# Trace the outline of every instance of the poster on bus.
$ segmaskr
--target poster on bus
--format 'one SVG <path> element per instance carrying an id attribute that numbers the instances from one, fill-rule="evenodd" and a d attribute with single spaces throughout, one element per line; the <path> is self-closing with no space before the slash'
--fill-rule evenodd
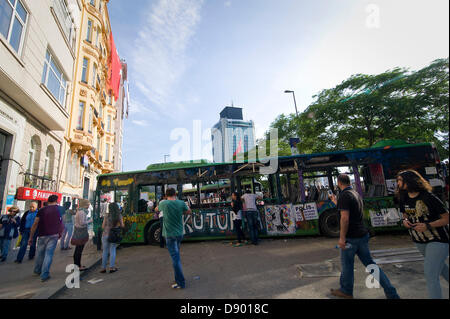
<path id="1" fill-rule="evenodd" d="M 296 230 L 295 214 L 292 208 L 292 205 L 282 205 L 265 206 L 265 216 L 267 228 L 267 235 L 274 235 L 295 234 Z"/>
<path id="2" fill-rule="evenodd" d="M 296 221 L 299 222 L 308 221 L 312 220 L 316 220 L 319 218 L 318 213 L 318 211 L 316 203 L 312 202 L 313 203 L 309 203 L 294 205 L 293 207 L 294 213 L 295 211 Z"/>

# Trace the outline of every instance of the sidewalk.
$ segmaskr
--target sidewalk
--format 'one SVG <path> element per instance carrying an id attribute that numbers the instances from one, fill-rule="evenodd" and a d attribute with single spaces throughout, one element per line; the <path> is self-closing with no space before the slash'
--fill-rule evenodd
<path id="1" fill-rule="evenodd" d="M 46 282 L 42 283 L 39 276 L 33 275 L 34 266 L 36 257 L 33 261 L 28 260 L 28 251 L 22 263 L 17 265 L 14 261 L 18 252 L 18 248 L 11 248 L 6 262 L 0 264 L 0 299 L 48 299 L 62 288 L 65 287 L 65 283 L 66 277 L 70 274 L 65 272 L 67 265 L 73 264 L 73 255 L 75 247 L 71 246 L 72 250 L 60 251 L 59 241 L 55 251 L 53 261 L 50 271 L 51 278 Z M 89 267 L 93 267 L 101 258 L 101 251 L 98 251 L 91 238 L 85 246 L 82 256 L 82 265 Z"/>

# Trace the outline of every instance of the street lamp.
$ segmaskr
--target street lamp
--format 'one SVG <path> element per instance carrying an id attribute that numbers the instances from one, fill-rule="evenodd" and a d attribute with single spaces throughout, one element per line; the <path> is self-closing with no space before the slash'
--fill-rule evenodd
<path id="1" fill-rule="evenodd" d="M 290 90 L 285 90 L 284 94 L 285 93 L 292 93 L 293 95 L 294 101 L 296 112 L 297 117 L 298 117 L 298 113 L 296 101 L 295 94 L 295 92 Z"/>

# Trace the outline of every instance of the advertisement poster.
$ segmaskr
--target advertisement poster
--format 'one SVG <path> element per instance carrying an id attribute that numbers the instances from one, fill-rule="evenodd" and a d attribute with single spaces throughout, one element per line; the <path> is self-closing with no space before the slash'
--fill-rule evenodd
<path id="1" fill-rule="evenodd" d="M 297 223 L 298 222 L 313 220 L 317 220 L 319 218 L 318 214 L 318 210 L 315 202 L 312 203 L 300 204 L 292 206 L 295 213 Z"/>
<path id="2" fill-rule="evenodd" d="M 369 210 L 370 215 L 371 223 L 373 227 L 379 227 L 392 226 L 397 225 L 401 218 L 402 217 L 398 209 L 394 208 L 389 208 L 385 209 L 381 209 L 380 211 Z"/>
<path id="3" fill-rule="evenodd" d="M 267 232 L 268 236 L 269 235 L 294 234 L 296 231 L 295 214 L 292 208 L 292 205 L 275 205 L 271 206 L 266 206 L 265 209 Z"/>

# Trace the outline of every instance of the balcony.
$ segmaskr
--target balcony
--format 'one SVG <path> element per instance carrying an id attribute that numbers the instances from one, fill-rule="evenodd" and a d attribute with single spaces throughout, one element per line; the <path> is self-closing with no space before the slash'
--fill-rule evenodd
<path id="1" fill-rule="evenodd" d="M 47 176 L 37 176 L 30 173 L 20 173 L 19 179 L 19 185 L 23 186 L 24 187 L 37 189 L 46 191 L 55 192 L 56 192 L 57 188 L 57 184 L 55 180 L 51 179 L 51 177 Z"/>

